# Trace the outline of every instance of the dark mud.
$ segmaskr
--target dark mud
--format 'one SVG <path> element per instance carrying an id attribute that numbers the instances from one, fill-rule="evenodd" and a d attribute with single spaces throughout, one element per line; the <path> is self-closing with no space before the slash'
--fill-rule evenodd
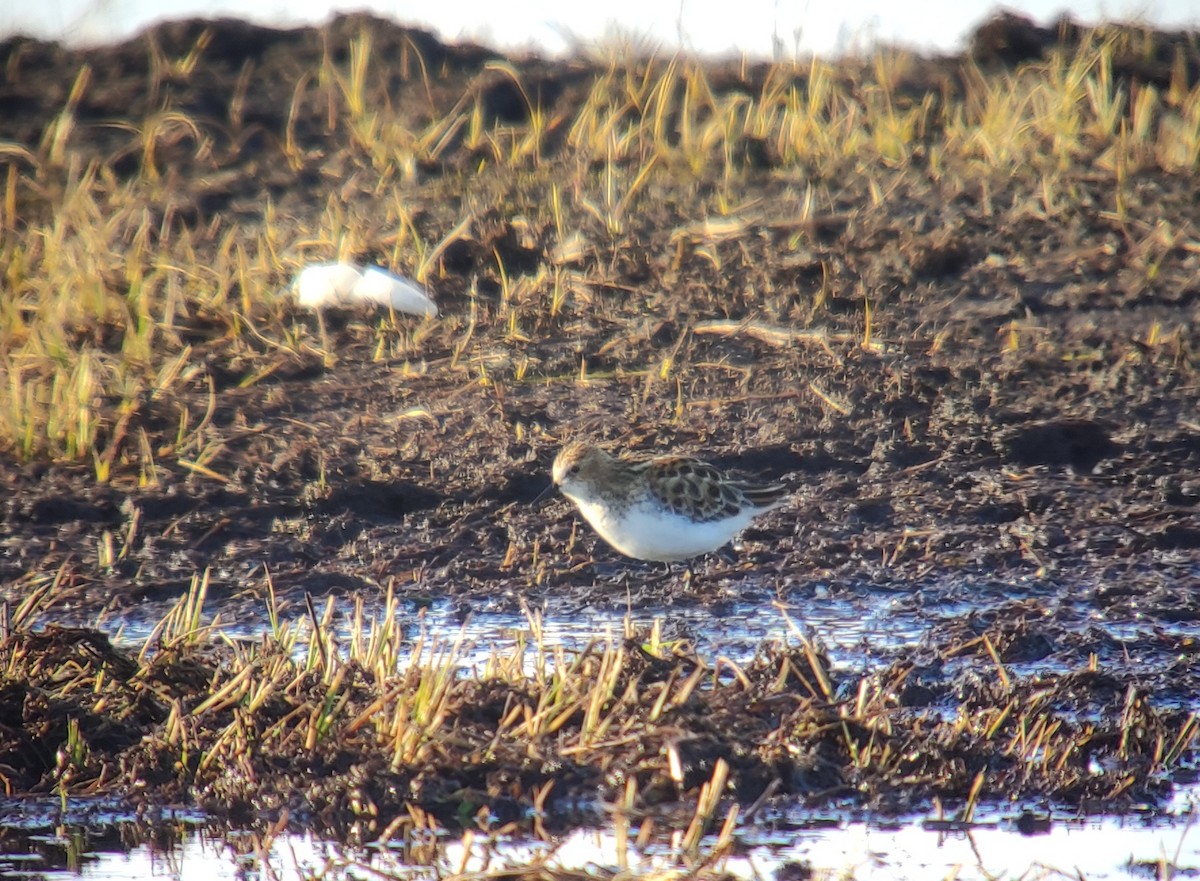
<path id="1" fill-rule="evenodd" d="M 690 792 L 722 757 L 733 763 L 736 796 L 753 802 L 775 781 L 780 796 L 855 797 L 904 811 L 936 795 L 964 799 L 985 768 L 990 796 L 1043 796 L 1110 809 L 1161 801 L 1170 784 L 1159 753 L 1197 708 L 1200 604 L 1200 209 L 1192 175 L 1145 166 L 1119 182 L 1088 154 L 1063 173 L 1052 212 L 1035 171 L 932 173 L 923 161 L 806 178 L 748 140 L 739 185 L 751 221 L 699 249 L 691 237 L 714 186 L 703 179 L 655 179 L 615 237 L 577 208 L 570 219 L 589 242 L 564 308 L 527 310 L 518 329 L 501 319 L 504 279 L 557 264 L 545 179 L 497 166 L 456 140 L 403 188 L 423 234 L 435 242 L 471 212 L 469 232 L 446 249 L 431 285 L 444 318 L 425 332 L 406 325 L 380 358 L 381 316 L 330 316 L 331 364 L 310 350 L 224 346 L 228 326 L 196 309 L 182 331 L 205 365 L 179 402 L 146 401 L 135 420 L 153 440 L 170 438 L 178 402 L 202 414 L 214 393 L 204 471 L 164 458 L 144 488 L 131 447 L 102 486 L 88 464 L 1 461 L 0 580 L 11 603 L 54 576 L 59 600 L 48 616 L 69 624 L 160 607 L 209 570 L 210 610 L 244 618 L 263 606 L 270 581 L 286 612 L 302 615 L 304 595 L 378 595 L 389 582 L 403 599 L 518 608 L 568 594 L 582 605 L 711 606 L 717 615 L 784 601 L 799 619 L 815 592 L 902 600 L 930 623 L 924 642 L 877 674 L 882 701 L 901 710 L 888 746 L 902 767 L 864 782 L 808 702 L 801 741 L 797 709 L 767 694 L 784 661 L 769 657 L 746 693 L 713 697 L 686 724 Z M 347 209 L 367 219 L 383 197 L 371 187 L 370 162 L 326 122 L 328 109 L 310 76 L 326 57 L 345 65 L 351 40 L 366 25 L 374 37 L 373 101 L 416 129 L 477 94 L 489 127 L 527 123 L 527 97 L 485 63 L 496 56 L 374 20 L 343 17 L 324 30 L 274 31 L 231 22 L 169 24 L 125 45 L 82 51 L 16 39 L 0 45 L 0 137 L 36 149 L 85 63 L 93 70 L 71 149 L 128 179 L 145 171 L 133 135 L 108 123 L 178 109 L 203 126 L 205 150 L 188 136 L 159 143 L 161 229 L 240 228 L 247 239 L 264 233 L 264 203 L 301 231 L 316 225 L 335 186 Z M 265 756 L 249 777 L 190 779 L 154 736 L 170 709 L 221 677 L 214 659 L 148 674 L 94 633 L 13 633 L 4 647 L 3 714 L 5 786 L 15 792 L 53 789 L 67 718 L 83 719 L 94 757 L 89 785 L 126 787 L 248 818 L 304 792 L 309 815 L 344 827 L 348 792 L 362 790 L 384 817 L 413 799 L 444 819 L 460 818 L 466 792 L 516 817 L 536 787 L 554 779 L 557 793 L 611 791 L 626 774 L 644 775 L 642 791 L 677 797 L 678 784 L 623 753 L 598 763 L 506 764 L 384 772 L 377 758 L 333 750 L 299 765 Z M 795 503 L 749 529 L 736 559 L 704 558 L 688 583 L 616 558 L 560 501 L 534 506 L 559 443 L 583 434 L 641 454 L 680 450 L 795 487 Z M 1078 745 L 1055 782 L 1030 781 L 1027 766 L 921 714 L 1004 712 L 1048 712 L 1057 735 Z M 514 60 L 522 84 L 557 120 L 570 119 L 601 66 Z M 53 658 L 127 690 L 103 712 L 59 700 L 16 656 Z M 918 60 L 898 92 L 952 98 L 966 88 L 966 58 Z M 511 696 L 482 689 L 464 704 L 464 738 L 480 744 Z M 276 300 L 255 316 L 269 332 L 317 335 L 314 319 Z M 766 67 L 713 65 L 712 88 L 757 93 Z M 568 178 L 576 173 L 562 124 L 547 137 L 541 160 Z M 1060 672 L 1002 681 L 999 664 L 1058 660 Z M 382 224 L 358 258 L 387 262 L 395 229 Z M 201 62 L 190 75 L 160 71 L 155 59 L 184 57 L 202 42 Z M 985 75 L 1001 75 L 1004 52 L 989 52 L 982 36 L 975 49 Z M 1028 33 L 1039 55 L 1077 32 Z M 860 680 L 841 671 L 829 700 L 850 700 Z M 280 290 L 309 255 L 296 253 L 271 281 Z M 799 221 L 807 185 L 821 194 L 818 216 Z M 1151 75 L 1132 64 L 1115 68 L 1133 86 Z M 1192 739 L 1172 772 L 1195 773 Z M 660 756 L 674 734 L 660 732 L 643 753 Z M 33 219 L 49 205 L 31 197 L 18 207 Z M 290 125 L 299 160 L 282 157 Z"/>

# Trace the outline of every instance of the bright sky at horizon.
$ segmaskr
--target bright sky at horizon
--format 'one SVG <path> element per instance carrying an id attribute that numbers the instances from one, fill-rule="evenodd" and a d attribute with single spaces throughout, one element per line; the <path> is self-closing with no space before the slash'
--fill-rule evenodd
<path id="1" fill-rule="evenodd" d="M 169 18 L 241 16 L 262 24 L 288 27 L 322 22 L 338 11 L 365 10 L 435 32 L 446 41 L 471 40 L 505 50 L 530 49 L 553 55 L 571 51 L 576 45 L 618 36 L 669 49 L 679 46 L 706 55 L 737 54 L 766 57 L 814 52 L 825 54 L 867 48 L 878 42 L 895 43 L 926 51 L 961 49 L 969 32 L 1002 4 L 987 0 L 917 0 L 909 5 L 875 0 L 842 0 L 836 4 L 797 0 L 740 0 L 733 15 L 728 6 L 694 0 L 610 0 L 604 3 L 569 3 L 529 0 L 516 13 L 512 4 L 490 4 L 477 0 L 441 0 L 433 5 L 404 0 L 265 0 L 252 9 L 242 0 L 45 0 L 36 4 L 7 4 L 0 11 L 0 38 L 19 33 L 76 44 L 95 44 L 127 38 L 151 23 Z M 1138 20 L 1169 27 L 1200 26 L 1200 0 L 1019 0 L 1002 6 L 1048 24 L 1065 10 L 1082 22 Z"/>

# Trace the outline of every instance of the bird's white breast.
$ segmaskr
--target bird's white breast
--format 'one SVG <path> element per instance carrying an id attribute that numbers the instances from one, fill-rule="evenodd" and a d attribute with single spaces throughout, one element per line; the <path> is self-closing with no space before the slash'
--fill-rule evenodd
<path id="1" fill-rule="evenodd" d="M 750 523 L 757 511 L 745 510 L 730 518 L 706 522 L 698 522 L 671 512 L 651 503 L 642 502 L 620 510 L 591 501 L 576 500 L 579 510 L 592 527 L 611 545 L 625 555 L 639 559 L 664 562 L 678 561 L 716 550 L 730 541 Z"/>

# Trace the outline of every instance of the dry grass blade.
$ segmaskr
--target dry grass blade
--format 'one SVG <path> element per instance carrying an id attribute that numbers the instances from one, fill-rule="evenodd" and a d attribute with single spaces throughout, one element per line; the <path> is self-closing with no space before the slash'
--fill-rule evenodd
<path id="1" fill-rule="evenodd" d="M 695 323 L 691 327 L 692 332 L 698 334 L 715 334 L 723 336 L 734 336 L 744 334 L 774 346 L 786 346 L 795 343 L 806 343 L 820 346 L 837 364 L 841 361 L 830 346 L 830 340 L 843 341 L 850 338 L 845 335 L 831 334 L 824 330 L 813 330 L 795 329 L 769 325 L 755 321 L 744 321 L 738 322 L 719 320 L 711 320 Z"/>

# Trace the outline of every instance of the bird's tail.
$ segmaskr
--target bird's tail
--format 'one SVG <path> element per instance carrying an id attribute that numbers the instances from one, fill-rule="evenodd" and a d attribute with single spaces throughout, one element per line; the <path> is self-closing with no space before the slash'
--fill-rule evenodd
<path id="1" fill-rule="evenodd" d="M 742 491 L 747 500 L 751 502 L 756 508 L 768 509 L 776 507 L 784 503 L 790 492 L 788 487 L 778 484 L 770 485 L 743 485 Z"/>

